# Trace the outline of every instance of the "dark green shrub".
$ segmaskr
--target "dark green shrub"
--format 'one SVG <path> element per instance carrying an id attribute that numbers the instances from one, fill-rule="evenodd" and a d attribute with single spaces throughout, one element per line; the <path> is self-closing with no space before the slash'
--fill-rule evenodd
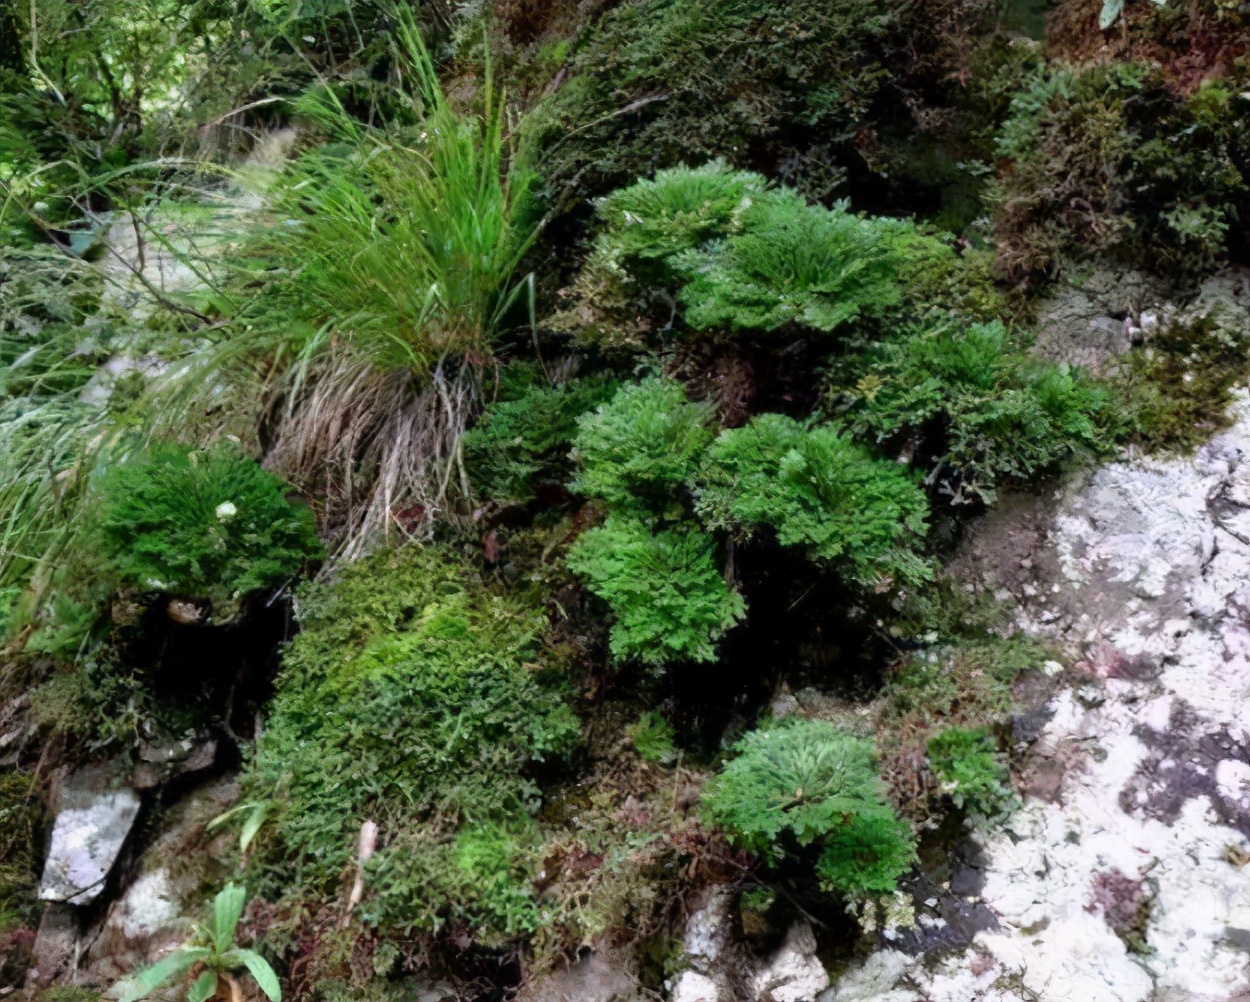
<path id="1" fill-rule="evenodd" d="M 293 901 L 335 895 L 362 821 L 373 820 L 379 827 L 381 848 L 370 864 L 376 879 L 370 913 L 380 925 L 433 931 L 449 918 L 471 921 L 489 935 L 507 935 L 520 927 L 505 916 L 515 914 L 516 900 L 493 900 L 499 868 L 486 865 L 503 851 L 481 851 L 486 832 L 526 827 L 541 798 L 527 772 L 534 763 L 563 753 L 581 732 L 558 681 L 543 670 L 545 617 L 535 602 L 522 594 L 487 590 L 463 561 L 435 548 L 411 547 L 382 553 L 345 568 L 335 582 L 307 587 L 298 600 L 301 630 L 285 653 L 272 712 L 244 782 L 253 798 L 272 798 L 270 820 L 259 838 L 258 874 L 271 897 L 285 896 Z M 427 880 L 414 869 L 416 862 L 429 865 Z"/>
<path id="2" fill-rule="evenodd" d="M 850 895 L 893 891 L 896 881 L 915 861 L 910 832 L 886 800 L 884 786 L 878 775 L 873 744 L 842 732 L 824 721 L 791 719 L 776 727 L 752 731 L 735 746 L 736 755 L 706 789 L 703 801 L 710 819 L 724 828 L 733 843 L 776 865 L 795 846 L 820 848 L 817 874 L 828 888 Z"/>
<path id="3" fill-rule="evenodd" d="M 614 507 L 625 509 L 644 507 L 657 512 L 673 509 L 676 493 L 693 472 L 703 449 L 713 437 L 711 407 L 688 401 L 680 382 L 656 377 L 622 387 L 607 404 L 579 419 L 574 451 L 582 470 L 571 486 L 584 496 L 601 499 Z"/>
<path id="4" fill-rule="evenodd" d="M 616 388 L 615 381 L 602 377 L 572 380 L 553 387 L 544 380 L 508 394 L 487 408 L 476 425 L 463 438 L 465 461 L 475 487 L 486 496 L 497 500 L 521 503 L 533 499 L 536 482 L 540 477 L 559 482 L 565 479 L 567 453 L 577 431 L 577 417 L 610 399 Z"/>
<path id="5" fill-rule="evenodd" d="M 842 184 L 851 165 L 861 168 L 875 147 L 893 139 L 904 151 L 918 130 L 911 126 L 918 109 L 959 90 L 951 78 L 968 48 L 966 33 L 988 9 L 979 3 L 894 5 L 874 0 L 832 4 L 819 0 L 795 0 L 782 4 L 759 0 L 642 0 L 609 7 L 580 32 L 567 66 L 567 80 L 538 110 L 532 128 L 546 179 L 559 208 L 673 166 L 724 156 L 738 167 L 768 163 L 782 179 L 812 197 L 826 199 Z"/>
<path id="6" fill-rule="evenodd" d="M 138 589 L 212 598 L 215 605 L 229 606 L 250 594 L 279 584 L 297 574 L 310 561 L 322 556 L 313 514 L 287 500 L 285 484 L 226 442 L 201 452 L 169 446 L 155 448 L 104 473 L 98 488 L 97 531 L 102 548 L 121 583 Z"/>
<path id="7" fill-rule="evenodd" d="M 1010 812 L 1016 801 L 1012 792 L 1006 763 L 993 737 L 986 728 L 950 727 L 931 737 L 926 748 L 930 766 L 942 784 L 943 790 L 970 819 L 991 821 Z"/>
<path id="8" fill-rule="evenodd" d="M 957 501 L 979 498 L 992 502 L 996 485 L 1003 479 L 1026 479 L 1073 456 L 1099 454 L 1111 446 L 1114 436 L 1109 394 L 1077 369 L 1035 361 L 1013 346 L 1004 325 L 994 322 L 961 329 L 948 325 L 874 347 L 866 372 L 853 390 L 842 393 L 850 405 L 849 425 L 857 434 L 882 442 L 905 447 Z"/>
<path id="9" fill-rule="evenodd" d="M 724 431 L 706 452 L 699 476 L 697 510 L 707 527 L 751 532 L 762 526 L 773 526 L 782 545 L 804 546 L 815 557 L 840 567 L 851 581 L 875 587 L 891 580 L 907 583 L 929 578 L 931 570 L 914 551 L 924 538 L 928 503 L 923 492 L 899 464 L 878 459 L 828 425 L 809 428 L 781 414 L 763 414 L 741 428 Z"/>
<path id="10" fill-rule="evenodd" d="M 743 211 L 738 227 L 723 240 L 702 251 L 687 252 L 677 260 L 688 281 L 679 295 L 686 306 L 685 322 L 697 330 L 719 327 L 770 332 L 791 322 L 827 333 L 862 315 L 878 313 L 899 299 L 899 289 L 889 245 L 883 239 L 883 233 L 904 224 L 866 218 L 850 213 L 843 202 L 830 209 L 808 204 L 798 194 L 787 189 L 777 189 L 757 195 Z"/>
<path id="11" fill-rule="evenodd" d="M 746 614 L 743 599 L 728 587 L 714 560 L 714 540 L 696 528 L 686 526 L 655 532 L 645 523 L 631 515 L 613 515 L 603 524 L 582 534 L 567 553 L 568 568 L 586 580 L 589 588 L 608 604 L 613 617 L 609 645 L 615 658 L 635 658 L 647 664 L 660 665 L 674 661 L 715 661 L 717 640 Z"/>

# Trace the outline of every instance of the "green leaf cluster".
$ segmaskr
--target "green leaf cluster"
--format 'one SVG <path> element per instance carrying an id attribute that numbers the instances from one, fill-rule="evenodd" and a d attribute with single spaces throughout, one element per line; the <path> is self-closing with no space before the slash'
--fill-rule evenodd
<path id="1" fill-rule="evenodd" d="M 586 580 L 590 590 L 608 603 L 614 616 L 608 645 L 616 659 L 633 658 L 654 666 L 681 660 L 714 661 L 717 640 L 745 614 L 745 602 L 726 583 L 715 562 L 715 541 L 687 517 L 686 492 L 702 453 L 714 434 L 711 408 L 689 401 L 680 382 L 655 376 L 620 388 L 609 402 L 579 419 L 574 454 L 582 466 L 572 489 L 606 503 L 612 512 L 604 523 L 581 534 L 567 553 L 567 567 Z"/>
<path id="2" fill-rule="evenodd" d="M 914 552 L 926 533 L 927 499 L 912 477 L 898 464 L 876 458 L 828 424 L 809 428 L 782 414 L 762 414 L 743 427 L 723 431 L 707 451 L 700 470 L 697 511 L 707 527 L 753 532 L 762 526 L 773 526 L 782 545 L 805 547 L 816 558 L 842 568 L 847 578 L 861 585 L 876 586 L 889 579 L 915 583 L 931 575 L 928 565 Z"/>
<path id="3" fill-rule="evenodd" d="M 827 887 L 850 896 L 893 891 L 897 880 L 915 861 L 910 832 L 887 802 L 872 743 L 840 731 L 825 721 L 792 719 L 777 726 L 750 731 L 735 747 L 736 755 L 705 790 L 704 803 L 709 819 L 724 828 L 733 843 L 775 864 L 797 847 L 818 847 L 817 873 Z"/>
<path id="4" fill-rule="evenodd" d="M 613 508 L 663 513 L 680 504 L 680 492 L 697 467 L 701 453 L 714 436 L 712 411 L 708 405 L 691 402 L 679 382 L 654 376 L 637 383 L 623 386 L 609 402 L 579 419 L 574 452 L 582 470 L 572 483 L 573 489 L 586 496 L 600 499 Z"/>
<path id="5" fill-rule="evenodd" d="M 864 314 L 876 314 L 898 301 L 900 292 L 889 244 L 883 240 L 883 233 L 900 224 L 853 215 L 842 201 L 830 208 L 808 204 L 795 192 L 782 188 L 763 192 L 742 212 L 738 228 L 703 252 L 687 252 L 677 263 L 688 279 L 679 296 L 686 305 L 686 322 L 697 330 L 726 327 L 735 330 L 772 332 L 790 323 L 828 334 Z"/>
<path id="6" fill-rule="evenodd" d="M 121 583 L 138 589 L 209 598 L 223 607 L 287 580 L 322 553 L 312 512 L 287 500 L 286 485 L 226 441 L 200 452 L 174 446 L 159 446 L 104 471 L 98 485 L 95 515 L 99 545 Z"/>
<path id="7" fill-rule="evenodd" d="M 1075 456 L 1100 454 L 1115 440 L 1109 393 L 1076 369 L 1028 358 L 1012 341 L 1005 326 L 996 321 L 966 326 L 947 325 L 875 346 L 857 386 L 848 393 L 850 408 L 847 420 L 856 434 L 883 443 L 933 449 L 913 458 L 930 467 L 932 479 L 946 474 L 954 481 L 946 485 L 957 500 L 993 499 L 996 486 L 1002 480 L 1022 480 Z"/>
<path id="8" fill-rule="evenodd" d="M 754 172 L 731 170 L 723 160 L 715 159 L 697 168 L 679 167 L 658 171 L 652 179 L 643 178 L 602 198 L 597 211 L 604 229 L 597 244 L 600 251 L 627 261 L 670 260 L 734 230 L 742 215 L 767 188 L 767 180 Z"/>
<path id="9" fill-rule="evenodd" d="M 610 605 L 614 618 L 609 644 L 615 658 L 634 658 L 656 667 L 676 660 L 713 661 L 716 657 L 716 641 L 746 614 L 743 598 L 728 588 L 716 564 L 714 540 L 691 524 L 656 531 L 636 516 L 610 515 L 604 523 L 583 533 L 570 549 L 566 560 L 571 571 L 585 578 L 591 590 Z"/>
<path id="10" fill-rule="evenodd" d="M 855 215 L 841 201 L 830 208 L 809 204 L 793 189 L 770 187 L 762 176 L 729 169 L 722 161 L 715 161 L 698 168 L 673 168 L 613 193 L 602 201 L 599 213 L 604 226 L 595 246 L 596 262 L 611 261 L 639 270 L 644 278 L 661 264 L 658 277 L 680 285 L 679 298 L 685 305 L 685 323 L 697 331 L 717 328 L 768 333 L 790 324 L 828 333 L 865 314 L 877 314 L 898 301 L 900 293 L 890 235 L 910 229 L 910 224 Z"/>
<path id="11" fill-rule="evenodd" d="M 1010 812 L 1017 803 L 1011 788 L 1006 762 L 988 728 L 949 727 L 930 738 L 927 749 L 930 766 L 955 805 L 966 812 L 970 819 L 992 821 Z"/>
<path id="12" fill-rule="evenodd" d="M 266 823 L 253 843 L 267 896 L 290 901 L 335 895 L 362 822 L 370 819 L 379 826 L 382 848 L 373 859 L 369 913 L 377 923 L 436 930 L 446 919 L 471 918 L 500 935 L 508 930 L 489 919 L 512 906 L 486 900 L 492 885 L 465 879 L 448 854 L 462 829 L 482 825 L 525 826 L 541 799 L 529 772 L 534 764 L 565 752 L 581 733 L 542 639 L 547 623 L 536 596 L 487 588 L 464 559 L 443 548 L 413 546 L 379 553 L 343 569 L 332 583 L 311 584 L 300 593 L 298 606 L 301 630 L 285 653 L 272 712 L 244 781 L 251 800 L 272 800 Z M 410 880 L 412 844 L 431 854 L 429 879 Z"/>
<path id="13" fill-rule="evenodd" d="M 567 454 L 578 429 L 578 418 L 611 397 L 616 388 L 615 382 L 607 377 L 594 376 L 584 379 L 573 379 L 554 386 L 544 380 L 534 382 L 515 392 L 501 394 L 499 399 L 485 409 L 477 424 L 462 439 L 466 466 L 476 488 L 491 499 L 522 504 L 535 498 L 535 485 L 541 480 L 562 483 L 565 478 Z"/>
<path id="14" fill-rule="evenodd" d="M 208 926 L 196 925 L 191 939 L 158 962 L 124 979 L 120 984 L 119 1002 L 136 1002 L 149 996 L 163 986 L 184 977 L 194 969 L 199 972 L 187 989 L 187 1002 L 203 1002 L 215 996 L 227 995 L 220 983 L 236 971 L 248 970 L 265 996 L 273 1002 L 281 1002 L 282 994 L 278 977 L 266 959 L 255 951 L 235 946 L 236 931 L 247 897 L 246 887 L 230 882 L 215 896 L 211 918 Z"/>

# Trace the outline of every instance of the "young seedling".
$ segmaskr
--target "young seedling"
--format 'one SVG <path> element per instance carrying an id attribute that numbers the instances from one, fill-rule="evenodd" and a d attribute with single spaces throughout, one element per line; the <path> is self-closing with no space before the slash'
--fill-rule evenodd
<path id="1" fill-rule="evenodd" d="M 127 979 L 118 1002 L 135 1002 L 194 970 L 199 971 L 187 990 L 187 1002 L 203 1002 L 214 997 L 227 998 L 232 1002 L 242 1002 L 243 994 L 234 973 L 245 969 L 251 974 L 264 994 L 273 1002 L 281 1002 L 281 988 L 275 971 L 259 953 L 235 946 L 235 933 L 246 899 L 246 887 L 231 883 L 215 896 L 212 918 L 208 927 L 197 924 L 190 940 L 167 957 Z"/>

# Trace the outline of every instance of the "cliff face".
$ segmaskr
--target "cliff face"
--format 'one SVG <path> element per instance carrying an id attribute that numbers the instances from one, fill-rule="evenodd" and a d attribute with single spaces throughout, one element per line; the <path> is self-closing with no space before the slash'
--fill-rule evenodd
<path id="1" fill-rule="evenodd" d="M 995 6 L 975 0 L 776 4 L 746 0 L 347 4 L 0 3 L 0 993 L 45 1002 L 179 998 L 737 1002 L 1066 1000 L 1160 1002 L 1250 998 L 1250 730 L 1246 725 L 1250 532 L 1250 8 L 1231 2 Z"/>

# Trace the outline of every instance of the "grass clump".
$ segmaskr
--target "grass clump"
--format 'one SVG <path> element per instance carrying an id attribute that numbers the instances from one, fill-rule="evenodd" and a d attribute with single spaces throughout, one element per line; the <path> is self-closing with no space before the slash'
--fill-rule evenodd
<path id="1" fill-rule="evenodd" d="M 349 116 L 330 90 L 312 91 L 302 99 L 301 110 L 337 141 L 311 152 L 294 165 L 280 190 L 277 211 L 285 224 L 266 229 L 256 252 L 285 267 L 270 271 L 274 283 L 258 305 L 264 312 L 256 319 L 300 317 L 312 331 L 328 327 L 377 363 L 429 375 L 443 355 L 451 354 L 490 358 L 492 335 L 525 288 L 512 279 L 538 222 L 529 207 L 530 173 L 513 154 L 506 130 L 504 103 L 487 72 L 481 117 L 460 114 L 448 104 L 419 30 L 408 14 L 394 24 L 397 61 L 414 106 L 424 110 L 418 127 L 380 132 L 365 129 Z M 275 314 L 274 299 L 289 309 Z"/>
<path id="2" fill-rule="evenodd" d="M 1000 480 L 1025 480 L 1074 456 L 1101 454 L 1112 444 L 1115 435 L 1110 395 L 1077 369 L 1030 359 L 1013 344 L 1005 326 L 996 321 L 964 327 L 947 325 L 881 344 L 870 355 L 866 370 L 853 389 L 840 391 L 843 405 L 849 407 L 847 421 L 856 434 L 899 449 L 927 468 L 930 482 L 939 481 L 956 502 L 980 499 L 991 503 Z"/>
<path id="3" fill-rule="evenodd" d="M 680 383 L 653 376 L 639 383 L 624 386 L 605 404 L 579 419 L 574 451 L 581 464 L 581 472 L 573 482 L 572 489 L 585 496 L 600 499 L 614 508 L 660 512 L 673 509 L 675 496 L 695 470 L 700 455 L 714 435 L 711 407 L 689 401 Z"/>
<path id="4" fill-rule="evenodd" d="M 692 525 L 654 532 L 645 522 L 628 515 L 612 515 L 601 525 L 584 532 L 568 551 L 567 563 L 570 570 L 586 579 L 589 589 L 607 603 L 614 617 L 608 645 L 615 658 L 633 658 L 656 667 L 672 661 L 715 661 L 717 640 L 746 614 L 744 599 L 728 587 L 715 562 L 715 540 Z"/>
<path id="5" fill-rule="evenodd" d="M 782 545 L 806 547 L 814 557 L 844 569 L 846 576 L 857 584 L 875 587 L 886 581 L 914 582 L 926 579 L 932 572 L 914 550 L 924 537 L 928 504 L 922 491 L 899 465 L 875 458 L 828 425 L 809 428 L 781 414 L 763 414 L 744 427 L 724 431 L 707 451 L 700 471 L 697 509 L 706 526 L 755 532 L 761 526 L 773 526 Z"/>
<path id="6" fill-rule="evenodd" d="M 289 579 L 322 553 L 312 512 L 287 500 L 285 484 L 227 442 L 199 452 L 176 446 L 157 447 L 103 473 L 98 490 L 97 532 L 101 547 L 121 584 L 132 588 L 213 599 L 214 605 L 228 609 L 250 594 L 273 587 Z"/>
<path id="7" fill-rule="evenodd" d="M 916 859 L 909 830 L 886 800 L 885 787 L 877 773 L 875 752 L 870 742 L 843 733 L 824 721 L 794 719 L 772 728 L 752 731 L 735 746 L 736 755 L 706 789 L 704 802 L 709 818 L 724 828 L 734 844 L 752 851 L 774 866 L 787 855 L 810 846 L 819 851 L 815 869 L 823 885 L 848 897 L 891 892 Z"/>
<path id="8" fill-rule="evenodd" d="M 1007 766 L 990 731 L 986 728 L 948 727 L 930 738 L 926 748 L 930 766 L 941 783 L 943 791 L 969 819 L 985 822 L 1000 818 L 1011 811 L 1016 801 L 1011 789 Z"/>
<path id="9" fill-rule="evenodd" d="M 567 453 L 578 430 L 578 417 L 611 399 L 617 384 L 607 377 L 594 376 L 584 379 L 573 379 L 553 387 L 544 380 L 531 383 L 520 389 L 505 387 L 497 401 L 485 409 L 476 426 L 463 439 L 466 466 L 478 491 L 492 499 L 520 504 L 532 500 L 539 482 L 562 485 L 567 473 Z"/>
<path id="10" fill-rule="evenodd" d="M 379 928 L 436 931 L 447 921 L 472 921 L 487 937 L 508 935 L 512 905 L 491 904 L 494 882 L 472 879 L 484 865 L 465 831 L 491 825 L 523 830 L 542 799 L 528 772 L 535 764 L 567 750 L 581 732 L 560 684 L 543 665 L 551 661 L 541 642 L 547 619 L 529 596 L 484 587 L 465 561 L 439 548 L 408 547 L 381 553 L 345 568 L 334 582 L 308 586 L 299 599 L 301 630 L 286 652 L 270 719 L 244 782 L 255 799 L 271 799 L 270 822 L 259 838 L 258 874 L 269 897 L 293 902 L 335 896 L 361 824 L 372 819 L 380 829 L 367 915 Z M 429 873 L 413 875 L 414 859 L 429 864 Z"/>

